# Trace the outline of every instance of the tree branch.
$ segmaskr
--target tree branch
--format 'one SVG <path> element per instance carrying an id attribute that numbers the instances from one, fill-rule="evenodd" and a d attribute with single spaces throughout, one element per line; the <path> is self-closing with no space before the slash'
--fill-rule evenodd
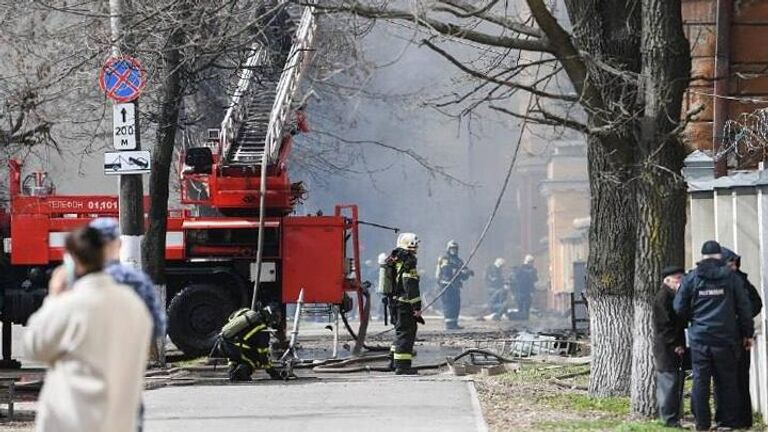
<path id="1" fill-rule="evenodd" d="M 414 23 L 422 27 L 433 30 L 445 36 L 461 39 L 491 46 L 539 52 L 553 52 L 552 46 L 544 39 L 526 39 L 490 34 L 468 29 L 461 26 L 431 18 L 423 13 L 419 14 L 399 9 L 384 9 L 366 6 L 355 1 L 348 4 L 338 6 L 314 5 L 315 9 L 324 11 L 328 13 L 349 13 L 366 18 L 406 21 Z"/>
<path id="2" fill-rule="evenodd" d="M 488 12 L 499 0 L 492 1 L 484 7 L 477 9 L 468 3 L 462 0 L 438 0 L 442 3 L 449 5 L 455 9 L 436 6 L 435 10 L 448 12 L 460 18 L 477 17 L 515 32 L 537 38 L 543 38 L 545 35 L 540 29 L 520 23 L 506 17 L 493 14 Z M 456 12 L 457 8 L 464 13 Z"/>
<path id="3" fill-rule="evenodd" d="M 570 35 L 557 21 L 548 9 L 543 0 L 526 0 L 534 18 L 539 26 L 551 42 L 555 56 L 560 60 L 577 93 L 581 95 L 583 106 L 589 111 L 596 111 L 604 108 L 604 102 L 598 90 L 590 85 L 588 78 L 588 69 L 580 53 L 574 45 Z"/>
<path id="4" fill-rule="evenodd" d="M 515 89 L 529 92 L 536 96 L 572 102 L 578 102 L 579 98 L 575 95 L 567 95 L 551 93 L 538 89 L 534 86 L 529 86 L 516 83 L 513 81 L 500 79 L 470 68 L 465 65 L 460 61 L 450 54 L 438 47 L 429 40 L 423 40 L 422 43 L 442 56 L 461 70 L 467 74 L 485 81 L 491 82 Z"/>
<path id="5" fill-rule="evenodd" d="M 543 125 L 554 126 L 563 126 L 588 135 L 589 131 L 587 126 L 574 120 L 560 117 L 540 110 L 531 111 L 531 113 L 536 112 L 541 114 L 541 117 L 535 117 L 514 112 L 505 108 L 493 105 L 488 106 L 494 110 L 511 116 L 517 118 Z"/>

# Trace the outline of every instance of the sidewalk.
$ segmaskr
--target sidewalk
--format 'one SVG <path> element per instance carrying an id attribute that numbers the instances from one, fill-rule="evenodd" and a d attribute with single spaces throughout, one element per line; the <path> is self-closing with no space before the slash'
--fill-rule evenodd
<path id="1" fill-rule="evenodd" d="M 396 430 L 407 432 L 430 431 L 453 432 L 487 432 L 472 382 L 444 376 L 422 377 L 395 377 L 390 375 L 335 379 L 306 379 L 286 383 L 260 381 L 245 385 L 169 387 L 145 393 L 146 415 L 145 432 L 183 431 L 188 432 L 218 431 L 241 432 L 260 430 L 286 431 L 337 432 L 341 430 L 363 430 L 367 432 L 389 432 Z"/>

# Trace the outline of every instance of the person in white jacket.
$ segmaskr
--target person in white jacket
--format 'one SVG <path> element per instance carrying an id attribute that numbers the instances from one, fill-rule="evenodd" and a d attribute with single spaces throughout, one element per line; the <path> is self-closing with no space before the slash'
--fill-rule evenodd
<path id="1" fill-rule="evenodd" d="M 38 403 L 36 426 L 37 432 L 136 432 L 138 408 L 143 385 L 152 327 L 151 317 L 142 301 L 131 288 L 115 283 L 112 277 L 102 272 L 104 264 L 103 241 L 99 231 L 84 226 L 67 236 L 64 264 L 54 271 L 49 287 L 49 294 L 42 306 L 29 320 L 24 340 L 28 356 L 47 365 L 48 369 Z"/>

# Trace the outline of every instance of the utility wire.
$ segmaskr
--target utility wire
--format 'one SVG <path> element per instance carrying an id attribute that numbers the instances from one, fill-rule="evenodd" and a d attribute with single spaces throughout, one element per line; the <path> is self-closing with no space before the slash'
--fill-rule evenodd
<path id="1" fill-rule="evenodd" d="M 529 97 L 519 135 L 501 188 L 497 197 L 493 208 L 480 235 L 476 241 L 474 246 L 463 265 L 457 271 L 445 287 L 439 291 L 437 295 L 428 303 L 422 307 L 422 312 L 426 310 L 433 305 L 437 300 L 443 296 L 473 259 L 486 237 L 498 212 L 509 185 L 510 179 L 515 167 L 519 151 L 528 123 L 528 116 L 533 105 L 534 99 L 534 94 L 529 92 Z M 538 80 L 541 64 L 537 64 L 534 82 Z M 394 329 L 390 328 L 374 335 L 379 336 L 388 333 Z M 550 82 L 552 77 L 548 78 L 546 83 Z M 539 56 L 543 58 L 543 53 Z"/>

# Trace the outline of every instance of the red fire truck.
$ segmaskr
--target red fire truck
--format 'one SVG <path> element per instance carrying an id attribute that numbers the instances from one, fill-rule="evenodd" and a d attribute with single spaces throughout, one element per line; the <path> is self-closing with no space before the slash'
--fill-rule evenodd
<path id="1" fill-rule="evenodd" d="M 346 309 L 352 308 L 350 293 L 357 293 L 357 306 L 363 310 L 359 270 L 358 211 L 355 205 L 337 205 L 332 215 L 295 216 L 294 208 L 305 193 L 301 183 L 291 183 L 286 170 L 293 134 L 307 130 L 302 111 L 293 105 L 298 85 L 309 60 L 315 28 L 311 7 L 303 9 L 289 53 L 276 49 L 267 42 L 254 44 L 240 74 L 238 85 L 220 129 L 210 134 L 209 145 L 185 150 L 180 161 L 181 208 L 169 214 L 166 252 L 169 335 L 174 344 L 188 355 L 204 355 L 210 351 L 214 337 L 230 313 L 237 308 L 249 305 L 258 273 L 260 300 L 294 303 L 304 289 L 304 302 Z M 3 237 L 0 316 L 3 324 L 3 367 L 18 366 L 11 358 L 11 323 L 24 324 L 43 301 L 51 269 L 61 262 L 66 233 L 98 216 L 118 216 L 118 201 L 116 196 L 59 196 L 46 173 L 30 173 L 25 176 L 20 162 L 10 161 L 9 208 L 0 211 L 0 231 Z"/>

